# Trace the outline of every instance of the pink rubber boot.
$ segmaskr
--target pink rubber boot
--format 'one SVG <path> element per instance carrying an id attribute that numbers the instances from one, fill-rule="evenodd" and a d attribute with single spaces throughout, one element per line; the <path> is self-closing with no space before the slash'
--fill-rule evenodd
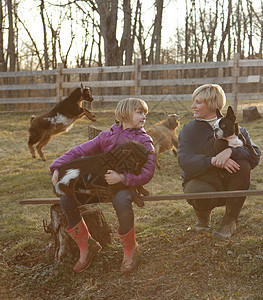
<path id="1" fill-rule="evenodd" d="M 130 230 L 127 234 L 123 235 L 118 234 L 122 242 L 124 250 L 124 255 L 121 267 L 121 272 L 126 273 L 127 273 L 133 270 L 137 263 L 137 259 L 136 258 L 139 251 L 138 246 L 135 239 L 135 234 L 134 225 L 131 230 Z"/>
<path id="2" fill-rule="evenodd" d="M 84 221 L 82 217 L 80 222 L 70 229 L 66 228 L 66 231 L 76 243 L 78 246 L 80 250 L 80 257 L 78 261 L 73 268 L 74 272 L 80 272 L 88 268 L 90 265 L 95 256 L 102 248 L 100 244 L 95 240 L 92 238 Z"/>

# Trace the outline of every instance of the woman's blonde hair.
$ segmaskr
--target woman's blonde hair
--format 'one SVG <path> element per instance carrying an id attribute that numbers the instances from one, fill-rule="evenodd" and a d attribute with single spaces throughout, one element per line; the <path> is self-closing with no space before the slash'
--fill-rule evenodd
<path id="1" fill-rule="evenodd" d="M 204 84 L 196 89 L 193 93 L 192 97 L 194 98 L 195 96 L 199 95 L 199 100 L 206 103 L 209 110 L 212 111 L 216 111 L 216 107 L 220 110 L 225 106 L 226 102 L 226 98 L 225 93 L 221 86 L 216 84 Z"/>
<path id="2" fill-rule="evenodd" d="M 136 109 L 142 109 L 146 115 L 148 112 L 148 106 L 144 100 L 137 98 L 127 98 L 118 102 L 118 103 L 115 110 L 115 115 L 116 119 L 120 121 L 120 122 L 131 121 L 134 113 Z"/>

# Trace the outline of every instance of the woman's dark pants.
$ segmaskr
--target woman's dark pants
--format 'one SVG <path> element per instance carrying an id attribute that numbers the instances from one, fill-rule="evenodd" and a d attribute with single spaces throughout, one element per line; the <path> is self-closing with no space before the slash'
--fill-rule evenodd
<path id="1" fill-rule="evenodd" d="M 184 189 L 184 193 L 210 192 L 222 191 L 223 190 L 229 191 L 236 190 L 245 190 L 249 189 L 250 183 L 250 174 L 251 168 L 247 160 L 240 160 L 236 162 L 240 165 L 240 170 L 235 173 L 229 174 L 225 177 L 215 180 L 222 180 L 222 189 L 214 188 L 219 185 L 214 185 L 210 182 L 208 183 L 198 178 L 189 181 L 186 185 Z M 219 199 L 209 199 L 187 200 L 189 204 L 193 206 L 195 210 L 200 211 L 211 211 L 214 207 L 226 206 L 226 212 L 224 218 L 224 223 L 229 223 L 232 221 L 237 219 L 246 198 L 245 196 L 243 197 L 235 197 L 227 199 L 223 198 Z"/>

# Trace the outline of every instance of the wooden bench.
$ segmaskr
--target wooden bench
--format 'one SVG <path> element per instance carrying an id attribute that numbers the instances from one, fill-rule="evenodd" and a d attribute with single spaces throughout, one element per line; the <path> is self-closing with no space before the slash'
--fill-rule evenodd
<path id="1" fill-rule="evenodd" d="M 157 195 L 143 196 L 140 198 L 144 201 L 156 201 L 175 200 L 179 200 L 186 199 L 184 200 L 196 199 L 219 198 L 229 198 L 245 196 L 250 196 L 261 195 L 263 194 L 263 190 L 239 190 L 237 191 L 230 191 L 210 192 L 192 193 L 170 194 L 163 194 Z M 19 204 L 23 205 L 28 204 L 37 205 L 42 204 L 46 204 L 50 205 L 55 204 L 59 204 L 59 198 L 30 198 L 32 199 L 28 199 L 20 200 Z"/>
<path id="2" fill-rule="evenodd" d="M 24 199 L 19 201 L 19 204 L 24 205 L 38 205 L 42 204 L 51 205 L 50 211 L 51 215 L 51 223 L 48 225 L 46 220 L 43 220 L 44 229 L 46 233 L 51 233 L 53 241 L 51 245 L 54 258 L 54 262 L 62 261 L 68 252 L 72 252 L 77 251 L 76 245 L 66 233 L 65 231 L 67 224 L 65 217 L 60 206 L 59 198 L 33 198 L 29 199 Z M 186 193 L 176 194 L 141 196 L 142 201 L 162 201 L 198 199 L 217 198 L 230 198 L 244 196 L 250 196 L 261 195 L 263 194 L 263 190 L 240 190 L 236 191 L 207 192 L 197 193 Z M 88 204 L 79 207 L 82 215 L 93 237 L 100 242 L 103 247 L 112 241 L 110 236 L 111 230 L 105 219 L 101 209 L 92 207 Z"/>

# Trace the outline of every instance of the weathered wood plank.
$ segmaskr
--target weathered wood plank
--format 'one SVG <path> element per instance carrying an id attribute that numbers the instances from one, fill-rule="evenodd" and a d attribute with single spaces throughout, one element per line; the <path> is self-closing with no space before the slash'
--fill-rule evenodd
<path id="1" fill-rule="evenodd" d="M 184 200 L 197 199 L 220 198 L 231 198 L 235 197 L 248 196 L 263 195 L 263 190 L 240 190 L 236 191 L 226 191 L 214 192 L 192 193 L 170 194 L 153 195 L 147 196 L 143 196 L 140 198 L 144 201 L 155 201 L 178 200 Z M 27 199 L 21 200 L 20 199 L 19 204 L 23 205 L 28 204 L 38 205 L 39 204 L 59 204 L 59 198 L 33 198 L 31 199 Z"/>
<path id="2" fill-rule="evenodd" d="M 102 88 L 105 87 L 133 87 L 135 84 L 135 80 L 113 80 L 111 81 L 82 81 L 83 85 L 90 86 L 91 88 L 98 87 Z M 62 85 L 63 88 L 75 88 L 79 86 L 79 82 L 64 82 Z"/>
<path id="3" fill-rule="evenodd" d="M 56 97 L 26 97 L 22 98 L 0 98 L 0 104 L 9 104 L 26 103 L 56 103 L 57 100 Z"/>
<path id="4" fill-rule="evenodd" d="M 157 71 L 176 70 L 184 70 L 203 69 L 226 68 L 233 67 L 234 63 L 233 60 L 229 60 L 231 61 L 218 62 L 214 62 L 190 63 L 184 64 L 186 63 L 168 64 L 146 65 L 142 65 L 141 67 L 141 71 Z"/>
<path id="5" fill-rule="evenodd" d="M 36 76 L 46 76 L 55 75 L 57 74 L 57 70 L 55 69 L 56 70 L 51 70 L 33 71 L 26 71 L 8 72 L 0 72 L 0 77 L 6 78 L 19 77 Z"/>
<path id="6" fill-rule="evenodd" d="M 141 86 L 174 86 L 178 85 L 179 86 L 188 85 L 192 86 L 193 85 L 199 85 L 207 83 L 226 84 L 232 84 L 233 79 L 231 78 L 233 77 L 212 77 L 208 78 L 197 78 L 169 79 L 161 79 L 145 80 L 141 80 Z"/>
<path id="7" fill-rule="evenodd" d="M 25 84 L 17 85 L 19 84 L 7 85 L 0 85 L 0 90 L 4 90 L 2 91 L 9 90 L 43 90 L 47 89 L 48 90 L 55 89 L 56 85 L 57 84 L 38 83 L 40 84 Z"/>
<path id="8" fill-rule="evenodd" d="M 258 67 L 263 66 L 263 59 L 241 59 L 243 60 L 239 60 L 239 67 Z"/>
<path id="9" fill-rule="evenodd" d="M 64 68 L 62 69 L 62 73 L 63 75 L 72 74 L 83 74 L 110 73 L 119 73 L 130 72 L 134 72 L 135 68 L 134 65 L 131 65 L 127 66 L 112 66 L 100 67 L 82 68 L 74 68 L 70 69 Z"/>

